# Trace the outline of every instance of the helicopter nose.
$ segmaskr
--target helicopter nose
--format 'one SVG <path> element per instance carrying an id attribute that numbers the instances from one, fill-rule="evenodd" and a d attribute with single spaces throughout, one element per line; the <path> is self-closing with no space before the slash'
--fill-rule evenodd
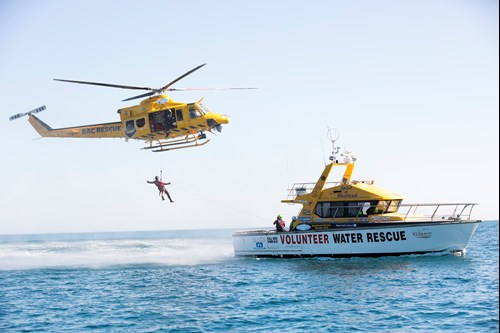
<path id="1" fill-rule="evenodd" d="M 219 125 L 224 124 L 228 124 L 229 122 L 229 118 L 226 116 L 218 114 L 212 114 L 210 118 L 212 119 L 212 121 Z"/>
<path id="2" fill-rule="evenodd" d="M 219 124 L 228 124 L 229 122 L 229 117 L 222 115 L 220 115 L 218 121 Z"/>

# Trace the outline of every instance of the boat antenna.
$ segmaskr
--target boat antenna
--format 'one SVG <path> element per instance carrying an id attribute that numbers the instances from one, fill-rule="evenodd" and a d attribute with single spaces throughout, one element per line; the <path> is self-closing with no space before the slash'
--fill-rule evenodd
<path id="1" fill-rule="evenodd" d="M 338 139 L 339 135 L 338 131 L 334 128 L 329 128 L 328 126 L 327 138 L 331 141 L 332 145 L 332 155 L 329 157 L 330 161 L 335 162 L 333 163 L 338 163 L 337 153 L 338 155 L 340 148 L 341 147 L 336 146 L 335 143 Z"/>

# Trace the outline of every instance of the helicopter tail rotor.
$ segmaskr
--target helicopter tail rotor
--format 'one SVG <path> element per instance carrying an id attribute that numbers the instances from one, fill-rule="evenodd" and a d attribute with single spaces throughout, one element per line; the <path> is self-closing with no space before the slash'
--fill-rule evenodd
<path id="1" fill-rule="evenodd" d="M 15 115 L 9 117 L 10 122 L 11 121 L 20 118 L 24 116 L 33 114 L 38 113 L 45 110 L 46 108 L 46 106 L 44 105 L 40 107 L 30 111 L 23 113 L 19 113 Z"/>

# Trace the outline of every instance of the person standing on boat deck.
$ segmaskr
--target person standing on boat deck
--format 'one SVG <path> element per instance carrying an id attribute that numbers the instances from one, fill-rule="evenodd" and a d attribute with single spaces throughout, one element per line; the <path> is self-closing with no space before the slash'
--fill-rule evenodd
<path id="1" fill-rule="evenodd" d="M 292 231 L 294 227 L 294 224 L 297 218 L 296 216 L 293 216 L 289 226 L 289 231 Z"/>
<path id="2" fill-rule="evenodd" d="M 276 230 L 277 232 L 281 232 L 285 231 L 285 223 L 282 218 L 282 216 L 280 213 L 277 217 L 277 219 L 272 223 L 276 226 Z"/>
<path id="3" fill-rule="evenodd" d="M 172 183 L 166 183 L 159 179 L 156 175 L 153 181 L 147 181 L 147 183 L 156 185 L 159 191 L 159 195 L 161 196 L 162 200 L 165 200 L 164 195 L 162 194 L 166 193 L 171 203 L 173 203 L 173 201 L 170 196 L 169 192 L 167 191 L 165 187 L 166 185 L 170 185 Z"/>

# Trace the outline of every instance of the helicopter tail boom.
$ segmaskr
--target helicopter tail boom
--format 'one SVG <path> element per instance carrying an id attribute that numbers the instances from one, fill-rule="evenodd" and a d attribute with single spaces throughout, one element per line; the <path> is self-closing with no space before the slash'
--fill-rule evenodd
<path id="1" fill-rule="evenodd" d="M 121 122 L 99 124 L 82 126 L 64 128 L 54 129 L 32 114 L 30 114 L 28 121 L 39 134 L 43 137 L 64 137 L 87 138 L 117 138 L 124 137 L 124 134 Z"/>

